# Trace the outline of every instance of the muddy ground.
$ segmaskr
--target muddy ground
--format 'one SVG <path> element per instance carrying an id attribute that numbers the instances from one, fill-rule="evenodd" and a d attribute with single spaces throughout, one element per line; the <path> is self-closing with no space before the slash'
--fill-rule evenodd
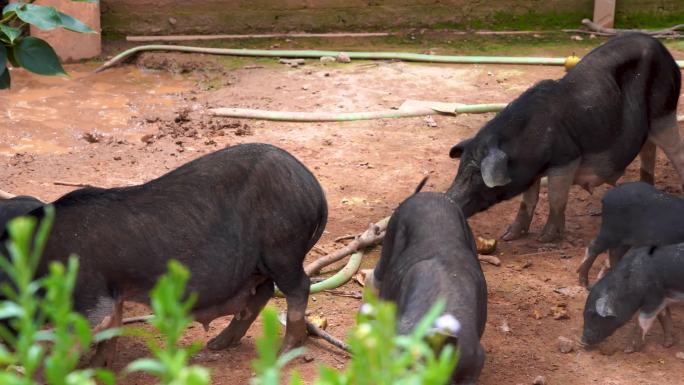
<path id="1" fill-rule="evenodd" d="M 50 201 L 75 188 L 69 184 L 88 184 L 106 187 L 129 185 L 147 181 L 199 156 L 237 143 L 268 142 L 288 150 L 305 163 L 319 179 L 327 194 L 330 216 L 328 226 L 318 246 L 325 252 L 341 247 L 333 241 L 338 236 L 360 232 L 371 223 L 389 215 L 394 207 L 409 195 L 423 175 L 431 175 L 426 190 L 445 191 L 453 179 L 458 163 L 447 156 L 451 145 L 475 133 L 493 114 L 433 117 L 437 127 L 431 127 L 424 118 L 336 123 L 287 123 L 211 118 L 205 109 L 219 106 L 301 111 L 362 111 L 397 107 L 406 99 L 477 103 L 510 101 L 539 79 L 562 77 L 562 67 L 474 65 L 437 65 L 378 62 L 324 65 L 315 60 L 295 69 L 267 60 L 245 59 L 229 62 L 206 56 L 159 54 L 143 56 L 135 63 L 91 76 L 96 63 L 69 65 L 70 78 L 44 78 L 14 69 L 12 90 L 0 92 L 2 124 L 0 131 L 0 188 L 18 194 L 30 194 Z M 607 187 L 598 188 L 593 195 L 573 186 L 567 213 L 567 232 L 564 242 L 543 245 L 535 240 L 547 215 L 546 195 L 544 191 L 528 238 L 498 244 L 502 266 L 482 265 L 488 282 L 489 316 L 483 342 L 488 356 L 480 384 L 529 384 L 539 375 L 545 376 L 548 384 L 682 384 L 684 362 L 674 356 L 684 348 L 680 342 L 667 349 L 661 345 L 662 334 L 656 326 L 643 353 L 626 354 L 629 327 L 619 331 L 600 350 L 589 352 L 580 349 L 564 355 L 558 351 L 557 337 L 579 338 L 586 292 L 577 285 L 576 270 L 586 245 L 599 228 L 600 199 Z M 254 339 L 261 329 L 258 320 L 237 348 L 219 352 L 202 349 L 192 360 L 211 369 L 213 384 L 247 384 L 253 373 L 249 362 L 255 357 Z M 330 333 L 341 338 L 350 330 L 360 300 L 323 293 L 310 297 L 309 311 L 328 317 Z M 489 238 L 501 236 L 513 218 L 519 201 L 513 199 L 469 219 L 475 234 Z M 308 381 L 314 378 L 319 364 L 343 368 L 349 357 L 313 338 L 307 344 L 309 363 L 299 359 L 294 365 Z M 658 187 L 680 195 L 675 171 L 659 151 L 656 180 Z M 121 369 L 129 362 L 147 354 L 141 340 L 124 338 L 115 368 Z M 206 342 L 228 323 L 230 316 L 214 321 L 208 333 L 194 323 L 182 342 Z M 684 337 L 684 311 L 674 310 L 675 331 Z M 122 379 L 123 384 L 149 384 L 151 379 L 138 374 Z M 567 307 L 567 318 L 553 319 L 551 309 L 559 305 Z M 140 315 L 148 311 L 140 305 L 127 305 L 126 315 Z M 620 182 L 637 180 L 637 168 L 634 163 Z M 378 259 L 378 249 L 367 256 L 363 267 L 372 267 Z M 359 292 L 360 286 L 352 281 L 341 290 Z M 284 309 L 283 300 L 272 300 L 273 305 Z M 684 51 L 674 49 L 675 55 L 684 59 Z M 308 261 L 320 255 L 313 251 Z"/>

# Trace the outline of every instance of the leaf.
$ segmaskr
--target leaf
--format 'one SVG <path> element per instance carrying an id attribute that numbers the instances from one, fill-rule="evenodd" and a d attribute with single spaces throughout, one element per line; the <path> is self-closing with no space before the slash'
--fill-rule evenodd
<path id="1" fill-rule="evenodd" d="M 10 12 L 16 12 L 16 10 L 23 4 L 21 3 L 10 3 L 3 8 L 3 16 L 7 16 Z"/>
<path id="2" fill-rule="evenodd" d="M 62 26 L 62 21 L 57 10 L 53 7 L 47 6 L 43 6 L 32 4 L 26 4 L 23 6 L 17 7 L 15 11 L 18 18 L 25 22 L 33 25 L 40 29 L 49 30 Z"/>
<path id="3" fill-rule="evenodd" d="M 114 374 L 110 371 L 102 369 L 96 369 L 95 372 L 95 376 L 106 385 L 114 385 L 115 383 L 115 379 Z"/>
<path id="4" fill-rule="evenodd" d="M 66 75 L 66 73 L 61 65 L 57 56 L 53 49 L 46 42 L 41 39 L 29 36 L 21 40 L 14 48 L 15 57 L 20 66 L 32 72 L 42 75 Z"/>
<path id="5" fill-rule="evenodd" d="M 131 363 L 126 367 L 126 371 L 130 373 L 131 372 L 140 371 L 156 375 L 163 373 L 166 367 L 160 362 L 154 359 L 148 358 L 143 359 L 139 359 Z"/>
<path id="6" fill-rule="evenodd" d="M 4 70 L 0 75 L 0 90 L 3 89 L 9 89 L 11 85 L 11 80 L 9 70 L 8 68 L 4 68 Z"/>
<path id="7" fill-rule="evenodd" d="M 9 39 L 9 43 L 13 44 L 16 39 L 21 35 L 22 31 L 22 30 L 18 28 L 14 28 L 7 25 L 3 24 L 0 23 L 0 32 L 4 33 Z"/>
<path id="8" fill-rule="evenodd" d="M 7 49 L 7 58 L 13 67 L 19 68 L 20 66 L 17 61 L 15 57 L 14 51 L 14 47 L 6 47 Z M 0 229 L 1 230 L 6 230 L 4 229 Z"/>
<path id="9" fill-rule="evenodd" d="M 13 302 L 7 301 L 3 301 L 5 302 L 0 303 L 0 319 L 16 318 L 22 316 L 24 312 L 23 308 L 17 304 Z"/>
<path id="10" fill-rule="evenodd" d="M 63 28 L 76 32 L 85 33 L 96 33 L 95 31 L 79 20 L 67 14 L 61 13 L 63 12 L 58 12 L 59 17 L 60 17 Z"/>
<path id="11" fill-rule="evenodd" d="M 120 328 L 110 328 L 99 332 L 94 336 L 93 341 L 97 343 L 116 337 L 123 335 L 123 330 Z"/>

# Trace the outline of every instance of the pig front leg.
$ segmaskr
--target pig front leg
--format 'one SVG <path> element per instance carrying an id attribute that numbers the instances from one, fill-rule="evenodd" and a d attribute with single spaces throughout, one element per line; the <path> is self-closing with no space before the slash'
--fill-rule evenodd
<path id="1" fill-rule="evenodd" d="M 537 203 L 540 189 L 540 178 L 537 178 L 531 187 L 523 193 L 522 200 L 516 217 L 513 223 L 508 228 L 501 238 L 506 241 L 514 240 L 520 238 L 528 233 Z"/>
<path id="2" fill-rule="evenodd" d="M 579 159 L 564 166 L 549 170 L 548 175 L 549 216 L 540 236 L 539 241 L 543 243 L 549 243 L 561 239 L 564 231 L 565 223 L 565 211 L 567 203 L 569 191 L 573 183 L 580 161 Z"/>
<path id="3" fill-rule="evenodd" d="M 668 305 L 663 311 L 659 313 L 658 318 L 659 321 L 663 330 L 664 339 L 663 346 L 667 348 L 673 346 L 676 341 L 674 337 L 673 331 L 673 327 L 670 309 Z"/>

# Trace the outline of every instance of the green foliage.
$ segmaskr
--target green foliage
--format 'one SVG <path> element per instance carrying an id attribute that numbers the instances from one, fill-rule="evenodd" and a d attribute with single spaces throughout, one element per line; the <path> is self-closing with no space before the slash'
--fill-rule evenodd
<path id="1" fill-rule="evenodd" d="M 43 75 L 66 75 L 55 52 L 48 43 L 41 39 L 35 37 L 23 36 L 29 25 L 45 30 L 60 28 L 82 33 L 96 33 L 92 29 L 80 21 L 51 7 L 32 4 L 33 0 L 7 4 L 3 9 L 0 21 L 0 89 L 10 88 L 11 82 L 7 61 L 16 67 L 23 67 L 29 71 Z M 94 2 L 98 0 L 70 0 L 81 2 Z"/>
<path id="2" fill-rule="evenodd" d="M 0 345 L 0 365 L 6 368 L 0 375 L 0 384 L 36 385 L 40 383 L 36 378 L 41 371 L 48 385 L 96 385 L 95 378 L 107 383 L 112 375 L 102 370 L 76 370 L 78 361 L 92 340 L 89 325 L 83 317 L 72 311 L 71 295 L 74 288 L 79 260 L 74 256 L 70 257 L 67 266 L 57 263 L 51 264 L 47 276 L 39 280 L 34 280 L 40 257 L 53 221 L 54 210 L 47 205 L 45 219 L 38 225 L 36 218 L 22 217 L 11 221 L 7 227 L 10 239 L 7 245 L 9 260 L 4 256 L 0 257 L 0 267 L 7 279 L 0 288 L 4 299 L 0 304 L 0 318 L 8 322 L 0 325 L 0 335 L 7 346 Z M 52 329 L 44 330 L 46 324 L 52 325 Z"/>
<path id="3" fill-rule="evenodd" d="M 452 372 L 458 360 L 458 354 L 451 345 L 442 346 L 445 336 L 434 332 L 432 326 L 444 309 L 444 301 L 436 303 L 411 334 L 404 336 L 396 335 L 396 313 L 393 304 L 378 301 L 367 293 L 366 303 L 357 317 L 357 325 L 350 334 L 348 341 L 353 356 L 345 371 L 341 372 L 331 368 L 321 367 L 314 385 L 410 385 L 440 385 L 448 383 Z M 268 307 L 262 314 L 264 333 L 257 341 L 259 356 L 253 363 L 257 376 L 252 380 L 252 385 L 278 385 L 280 381 L 280 373 L 287 362 L 302 352 L 298 350 L 277 358 L 277 352 L 281 342 L 278 336 L 279 327 L 276 312 Z M 303 383 L 297 372 L 293 372 L 290 385 L 298 385 Z M 433 346 L 437 347 L 440 352 L 436 354 Z"/>
<path id="4" fill-rule="evenodd" d="M 76 256 L 70 256 L 67 265 L 55 262 L 50 264 L 47 274 L 39 279 L 35 279 L 40 260 L 54 217 L 54 209 L 50 206 L 45 206 L 45 220 L 39 224 L 35 218 L 21 217 L 10 222 L 8 226 L 9 240 L 6 247 L 10 257 L 0 256 L 0 337 L 5 345 L 0 344 L 0 385 L 96 385 L 97 381 L 106 385 L 114 385 L 114 374 L 104 369 L 77 369 L 78 363 L 91 344 L 120 335 L 123 331 L 116 329 L 109 329 L 93 335 L 86 318 L 73 311 L 72 295 L 76 284 L 78 261 Z M 153 357 L 135 361 L 127 367 L 127 372 L 144 371 L 158 378 L 161 385 L 206 385 L 210 382 L 208 369 L 188 365 L 189 358 L 198 349 L 197 344 L 188 349 L 177 346 L 180 337 L 191 321 L 189 313 L 195 298 L 183 299 L 189 272 L 177 262 L 171 261 L 167 275 L 162 276 L 151 293 L 152 305 L 156 314 L 151 323 L 162 335 L 163 345 L 158 344 L 151 334 L 143 334 Z"/>
<path id="5" fill-rule="evenodd" d="M 151 303 L 155 314 L 150 323 L 160 332 L 164 339 L 164 344 L 160 346 L 151 335 L 145 335 L 148 346 L 155 358 L 145 358 L 137 360 L 128 365 L 127 372 L 143 371 L 154 375 L 159 378 L 164 385 L 205 385 L 209 383 L 209 373 L 207 369 L 199 366 L 188 366 L 189 359 L 201 346 L 194 343 L 190 348 L 182 348 L 177 345 L 182 334 L 192 321 L 189 313 L 196 299 L 195 295 L 183 300 L 186 283 L 189 277 L 189 271 L 176 261 L 170 261 L 168 268 L 168 273 L 160 278 L 151 293 Z"/>

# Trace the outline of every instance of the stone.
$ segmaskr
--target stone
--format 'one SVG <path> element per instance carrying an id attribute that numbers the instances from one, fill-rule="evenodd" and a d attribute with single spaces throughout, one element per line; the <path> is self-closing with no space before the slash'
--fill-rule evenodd
<path id="1" fill-rule="evenodd" d="M 559 335 L 558 340 L 558 348 L 560 352 L 566 354 L 572 352 L 574 349 L 574 342 L 570 339 Z"/>

